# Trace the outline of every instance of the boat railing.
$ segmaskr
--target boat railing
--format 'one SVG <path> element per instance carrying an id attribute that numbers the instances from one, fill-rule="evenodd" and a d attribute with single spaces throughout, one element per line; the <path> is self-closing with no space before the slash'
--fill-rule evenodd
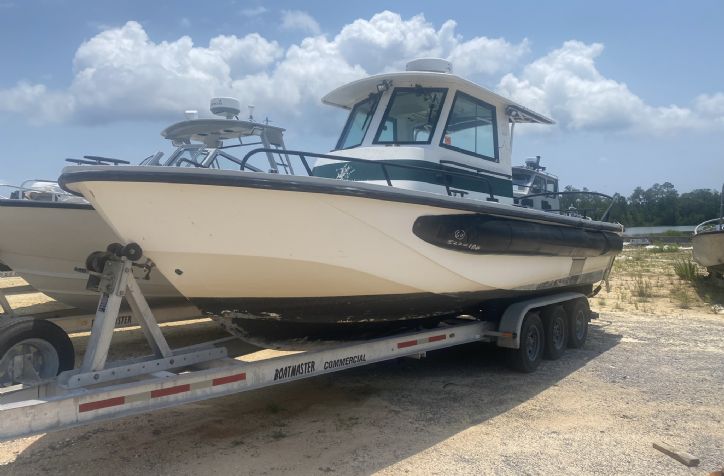
<path id="1" fill-rule="evenodd" d="M 58 187 L 56 181 L 44 179 L 33 179 L 24 181 L 20 186 L 10 184 L 0 183 L 0 187 L 9 189 L 10 193 L 8 197 L 1 197 L 3 198 L 40 201 L 53 202 L 60 202 L 72 196 Z"/>
<path id="2" fill-rule="evenodd" d="M 557 196 L 587 195 L 593 197 L 602 197 L 611 201 L 599 220 L 600 221 L 608 221 L 611 210 L 618 194 L 611 196 L 599 192 L 585 191 L 559 191 L 555 192 L 549 191 L 536 193 L 516 197 L 516 203 L 520 206 L 527 207 L 525 200 L 537 197 L 555 198 Z M 557 213 L 570 216 L 577 216 L 586 219 L 592 219 L 588 214 L 601 208 L 594 205 L 589 208 L 581 208 L 573 206 L 568 208 L 554 209 L 546 209 L 545 211 L 553 213 Z"/>
<path id="3" fill-rule="evenodd" d="M 309 163 L 310 158 L 317 158 L 333 160 L 343 162 L 373 164 L 378 165 L 388 186 L 393 186 L 390 168 L 434 173 L 439 181 L 444 185 L 449 196 L 462 195 L 468 192 L 464 190 L 451 189 L 453 177 L 458 177 L 477 181 L 484 185 L 488 193 L 487 201 L 498 202 L 494 195 L 492 185 L 486 178 L 468 173 L 458 172 L 440 167 L 426 167 L 395 163 L 385 161 L 311 152 L 284 150 L 285 155 L 294 156 L 299 158 L 309 176 L 314 176 L 313 170 Z M 241 161 L 241 170 L 245 170 L 247 161 L 256 154 L 272 152 L 279 152 L 275 149 L 259 148 L 248 152 Z"/>
<path id="4" fill-rule="evenodd" d="M 696 226 L 694 230 L 694 235 L 702 233 L 709 232 L 724 231 L 724 225 L 722 217 L 705 221 Z"/>
<path id="5" fill-rule="evenodd" d="M 118 159 L 99 156 L 88 155 L 84 155 L 82 159 L 70 158 L 66 158 L 65 161 L 71 163 L 78 165 L 128 165 L 131 163 L 129 161 Z"/>

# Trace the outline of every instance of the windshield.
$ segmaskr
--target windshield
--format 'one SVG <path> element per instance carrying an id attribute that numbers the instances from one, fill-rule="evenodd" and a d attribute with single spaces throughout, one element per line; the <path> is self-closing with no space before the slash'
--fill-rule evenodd
<path id="1" fill-rule="evenodd" d="M 428 88 L 416 87 L 414 88 L 395 88 L 375 139 L 375 143 L 397 143 L 401 144 L 430 143 L 445 97 L 447 89 L 439 88 Z"/>
<path id="2" fill-rule="evenodd" d="M 373 94 L 366 99 L 356 104 L 353 108 L 340 138 L 337 144 L 337 149 L 346 149 L 359 146 L 362 142 L 367 131 L 378 102 L 379 94 Z"/>
<path id="3" fill-rule="evenodd" d="M 522 185 L 524 186 L 529 184 L 531 180 L 531 175 L 529 174 L 514 171 L 512 175 L 512 180 L 514 185 Z"/>

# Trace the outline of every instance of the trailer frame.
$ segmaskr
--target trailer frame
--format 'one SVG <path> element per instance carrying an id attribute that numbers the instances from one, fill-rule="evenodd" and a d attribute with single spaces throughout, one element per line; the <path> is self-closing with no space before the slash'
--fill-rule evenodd
<path id="1" fill-rule="evenodd" d="M 479 320 L 469 316 L 460 316 L 441 322 L 437 328 L 348 343 L 251 362 L 245 362 L 229 357 L 226 349 L 217 341 L 171 350 L 131 271 L 133 263 L 124 256 L 107 261 L 102 273 L 92 273 L 89 279 L 101 293 L 88 344 L 80 367 L 60 374 L 56 378 L 31 381 L 0 389 L 0 441 L 138 414 L 303 379 L 402 357 L 424 357 L 426 352 L 479 341 L 493 342 L 512 351 L 520 348 L 520 331 L 526 316 L 544 306 L 585 298 L 584 294 L 567 292 L 519 301 L 509 306 L 498 320 Z M 123 299 L 127 301 L 153 353 L 145 357 L 116 362 L 107 361 L 120 306 Z M 33 375 L 24 366 L 31 365 L 18 356 L 16 364 L 20 375 Z"/>

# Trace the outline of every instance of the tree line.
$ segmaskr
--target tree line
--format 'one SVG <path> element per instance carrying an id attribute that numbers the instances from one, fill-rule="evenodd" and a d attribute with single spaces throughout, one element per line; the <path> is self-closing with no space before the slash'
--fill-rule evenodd
<path id="1" fill-rule="evenodd" d="M 719 191 L 708 189 L 696 189 L 689 192 L 679 194 L 674 185 L 668 181 L 662 184 L 656 183 L 647 189 L 638 186 L 628 197 L 616 195 L 610 211 L 609 220 L 620 222 L 627 227 L 644 226 L 675 226 L 696 225 L 706 220 L 719 217 L 721 198 Z M 602 197 L 595 197 L 582 194 L 564 194 L 561 198 L 561 209 L 567 209 L 571 207 L 588 212 L 586 214 L 596 219 L 600 218 L 602 211 L 606 209 L 611 201 Z M 570 186 L 566 186 L 564 192 L 588 192 L 587 188 L 580 189 Z"/>

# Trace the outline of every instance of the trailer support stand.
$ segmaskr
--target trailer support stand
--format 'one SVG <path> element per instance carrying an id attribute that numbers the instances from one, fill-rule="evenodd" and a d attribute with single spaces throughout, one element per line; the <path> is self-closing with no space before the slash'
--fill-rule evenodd
<path id="1" fill-rule="evenodd" d="M 134 315 L 141 325 L 144 334 L 156 358 L 168 358 L 174 356 L 134 278 L 132 272 L 132 262 L 124 257 L 117 260 L 110 260 L 106 263 L 98 286 L 102 293 L 96 313 L 88 345 L 79 373 L 88 373 L 104 370 L 115 325 L 115 320 L 124 297 L 128 301 Z"/>
<path id="2" fill-rule="evenodd" d="M 126 298 L 136 319 L 140 323 L 143 332 L 156 358 L 171 357 L 173 353 L 164 337 L 160 328 L 135 279 L 127 279 L 127 291 Z"/>

